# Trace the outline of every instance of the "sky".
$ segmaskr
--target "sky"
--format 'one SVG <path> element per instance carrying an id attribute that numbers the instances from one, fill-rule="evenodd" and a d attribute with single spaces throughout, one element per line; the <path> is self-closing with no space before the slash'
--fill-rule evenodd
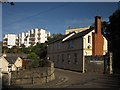
<path id="1" fill-rule="evenodd" d="M 97 16 L 101 16 L 102 21 L 109 21 L 109 17 L 118 7 L 118 3 L 116 2 L 15 2 L 13 6 L 9 4 L 2 4 L 2 35 L 10 33 L 17 34 L 23 32 L 25 32 L 34 28 L 39 27 L 37 28 L 42 28 L 52 33 L 60 33 L 64 34 L 64 33 L 68 26 L 71 26 L 72 28 L 81 27 L 87 27 L 93 24 L 94 22 L 94 17 Z"/>

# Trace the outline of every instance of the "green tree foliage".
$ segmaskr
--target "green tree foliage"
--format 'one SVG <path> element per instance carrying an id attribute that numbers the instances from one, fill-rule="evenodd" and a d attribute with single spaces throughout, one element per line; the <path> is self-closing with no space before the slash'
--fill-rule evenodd
<path id="1" fill-rule="evenodd" d="M 53 34 L 49 37 L 48 38 L 48 43 L 57 39 L 62 38 L 60 37 L 65 36 L 63 34 L 59 33 L 57 34 Z"/>
<path id="2" fill-rule="evenodd" d="M 120 38 L 120 10 L 116 10 L 109 18 L 109 24 L 107 26 L 106 31 L 107 33 L 106 34 L 109 42 L 110 42 L 109 46 L 110 44 L 110 48 L 109 48 L 112 53 L 113 51 L 114 59 L 114 68 L 118 68 L 119 67 L 120 69 L 120 60 L 118 59 L 120 55 L 120 42 L 119 44 Z"/>
<path id="3" fill-rule="evenodd" d="M 34 52 L 30 52 L 32 53 L 28 54 L 27 58 L 35 60 L 39 59 L 38 58 L 38 57 Z"/>
<path id="4" fill-rule="evenodd" d="M 33 52 L 32 51 L 29 55 L 28 53 L 28 57 L 26 57 L 32 60 L 29 65 L 29 67 L 33 67 L 32 68 L 40 66 L 39 65 L 39 60 L 37 55 Z"/>
<path id="5" fill-rule="evenodd" d="M 107 36 L 109 40 L 110 42 L 111 40 L 111 49 L 110 47 L 111 50 L 109 51 L 115 51 L 113 50 L 117 51 L 115 50 L 120 50 L 120 43 L 118 43 L 120 40 L 120 10 L 116 10 L 109 18 L 110 23 L 108 25 L 106 29 L 106 31 L 107 33 L 108 31 Z"/>
<path id="6" fill-rule="evenodd" d="M 64 35 L 60 33 L 57 34 L 52 34 L 52 38 L 56 39 L 61 37 L 62 36 Z"/>
<path id="7" fill-rule="evenodd" d="M 45 58 L 47 53 L 47 45 L 45 44 L 38 44 L 37 42 L 37 45 L 29 47 L 29 52 L 34 52 L 39 58 L 40 59 Z"/>

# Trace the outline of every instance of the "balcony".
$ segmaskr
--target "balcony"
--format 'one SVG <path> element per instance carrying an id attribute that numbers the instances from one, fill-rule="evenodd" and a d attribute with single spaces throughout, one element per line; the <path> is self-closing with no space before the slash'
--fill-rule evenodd
<path id="1" fill-rule="evenodd" d="M 35 41 L 35 38 L 31 37 L 28 39 L 31 41 Z"/>
<path id="2" fill-rule="evenodd" d="M 19 42 L 16 42 L 16 45 L 19 45 Z"/>
<path id="3" fill-rule="evenodd" d="M 29 42 L 29 44 L 34 45 L 36 43 L 34 42 Z"/>
<path id="4" fill-rule="evenodd" d="M 16 41 L 19 41 L 19 39 L 16 39 Z"/>
<path id="5" fill-rule="evenodd" d="M 27 38 L 25 38 L 24 41 L 27 41 Z"/>
<path id="6" fill-rule="evenodd" d="M 30 37 L 35 37 L 35 34 L 30 34 Z"/>
<path id="7" fill-rule="evenodd" d="M 42 35 L 40 34 L 42 33 L 38 33 L 38 36 Z"/>
<path id="8" fill-rule="evenodd" d="M 3 45 L 7 45 L 7 42 L 3 42 Z"/>
<path id="9" fill-rule="evenodd" d="M 3 41 L 8 41 L 8 38 L 4 38 Z"/>
<path id="10" fill-rule="evenodd" d="M 39 40 L 42 38 L 38 37 L 38 41 Z"/>

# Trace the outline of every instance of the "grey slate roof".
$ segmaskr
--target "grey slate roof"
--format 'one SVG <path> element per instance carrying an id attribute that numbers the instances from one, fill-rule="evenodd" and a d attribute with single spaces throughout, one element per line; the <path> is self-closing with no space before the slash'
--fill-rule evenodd
<path id="1" fill-rule="evenodd" d="M 87 34 L 93 30 L 95 29 L 93 28 L 89 28 L 91 29 L 88 29 L 84 31 L 78 33 L 72 36 L 66 40 L 64 42 L 75 39 L 81 37 L 85 36 Z"/>
<path id="2" fill-rule="evenodd" d="M 27 55 L 23 54 L 7 54 L 5 58 L 10 64 L 14 64 L 18 57 L 20 57 L 22 59 L 23 58 L 27 58 Z"/>
<path id="3" fill-rule="evenodd" d="M 4 58 L 11 64 L 14 64 L 18 57 L 13 55 L 14 56 L 8 56 Z"/>
<path id="4" fill-rule="evenodd" d="M 72 32 L 66 35 L 61 36 L 61 37 L 51 41 L 47 44 L 49 44 L 59 41 L 63 39 L 73 33 L 74 33 L 76 32 Z"/>

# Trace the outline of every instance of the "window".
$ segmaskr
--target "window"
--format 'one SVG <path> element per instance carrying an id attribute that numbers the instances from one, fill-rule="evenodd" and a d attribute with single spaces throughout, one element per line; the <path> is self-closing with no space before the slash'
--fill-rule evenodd
<path id="1" fill-rule="evenodd" d="M 74 46 L 74 42 L 73 41 L 69 41 L 69 48 L 73 48 Z"/>
<path id="2" fill-rule="evenodd" d="M 64 54 L 62 54 L 62 62 L 64 62 Z"/>
<path id="3" fill-rule="evenodd" d="M 58 42 L 58 49 L 60 49 L 61 44 L 62 43 Z"/>
<path id="4" fill-rule="evenodd" d="M 70 62 L 70 54 L 67 54 L 67 59 L 69 65 Z"/>
<path id="5" fill-rule="evenodd" d="M 74 63 L 77 64 L 77 53 L 74 53 Z"/>
<path id="6" fill-rule="evenodd" d="M 59 55 L 57 55 L 57 60 L 59 63 Z"/>
<path id="7" fill-rule="evenodd" d="M 88 39 L 88 43 L 91 43 L 91 36 L 89 34 Z"/>
<path id="8" fill-rule="evenodd" d="M 53 49 L 53 51 L 55 47 L 53 43 L 52 45 Z"/>
<path id="9" fill-rule="evenodd" d="M 54 55 L 53 57 L 53 63 L 54 61 Z"/>

